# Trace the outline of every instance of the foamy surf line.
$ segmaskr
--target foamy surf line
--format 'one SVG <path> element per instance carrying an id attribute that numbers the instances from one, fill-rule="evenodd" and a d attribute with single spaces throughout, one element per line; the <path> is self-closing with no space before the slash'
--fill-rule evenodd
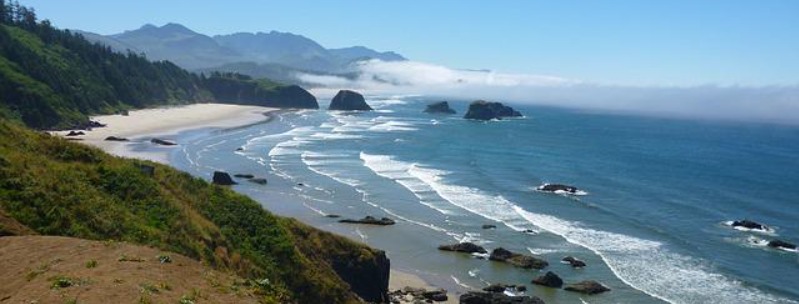
<path id="1" fill-rule="evenodd" d="M 501 196 L 493 196 L 473 188 L 457 185 L 446 184 L 443 180 L 449 172 L 434 169 L 411 166 L 408 173 L 429 185 L 441 197 L 453 205 L 488 219 L 498 221 L 515 230 L 522 230 L 527 227 L 535 226 L 560 236 L 569 242 L 587 248 L 600 256 L 614 274 L 623 282 L 633 288 L 659 299 L 672 303 L 721 303 L 734 302 L 757 303 L 798 303 L 791 300 L 772 295 L 744 285 L 738 281 L 713 272 L 703 261 L 669 251 L 662 243 L 609 232 L 585 228 L 577 223 L 563 220 L 552 216 L 537 214 L 526 211 Z M 385 169 L 387 175 L 395 174 L 394 166 L 388 165 Z"/>
<path id="2" fill-rule="evenodd" d="M 552 216 L 532 213 L 515 206 L 515 211 L 523 217 L 543 229 L 563 237 L 569 242 L 589 249 L 601 257 L 615 275 L 626 284 L 659 299 L 672 303 L 798 303 L 791 300 L 768 294 L 753 288 L 744 286 L 741 282 L 713 272 L 700 260 L 671 252 L 661 243 L 610 232 L 595 230 L 583 227 L 578 223 L 562 220 Z"/>

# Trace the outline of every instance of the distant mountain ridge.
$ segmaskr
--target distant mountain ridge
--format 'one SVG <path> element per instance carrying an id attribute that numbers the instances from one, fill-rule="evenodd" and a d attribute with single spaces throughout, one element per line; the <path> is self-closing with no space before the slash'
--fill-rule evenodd
<path id="1" fill-rule="evenodd" d="M 286 75 L 273 75 L 278 69 L 273 66 L 278 65 L 285 68 L 311 72 L 328 73 L 343 73 L 351 63 L 363 60 L 376 59 L 387 61 L 403 61 L 408 59 L 394 52 L 381 52 L 362 46 L 333 49 L 328 49 L 311 39 L 297 34 L 273 31 L 268 32 L 244 33 L 210 36 L 198 33 L 178 23 L 169 23 L 159 27 L 149 24 L 137 29 L 111 35 L 102 35 L 80 31 L 86 39 L 106 45 L 117 51 L 126 52 L 142 53 L 152 60 L 169 60 L 184 68 L 191 70 L 212 70 L 220 66 L 222 71 L 235 72 L 242 72 L 235 69 L 244 62 L 266 67 L 264 73 L 278 79 Z"/>

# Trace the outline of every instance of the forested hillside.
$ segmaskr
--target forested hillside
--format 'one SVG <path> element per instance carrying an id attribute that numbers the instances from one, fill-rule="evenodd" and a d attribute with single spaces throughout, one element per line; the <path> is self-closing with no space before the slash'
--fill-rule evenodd
<path id="1" fill-rule="evenodd" d="M 0 116 L 14 120 L 20 120 L 30 127 L 42 129 L 74 127 L 86 122 L 88 114 L 111 113 L 119 110 L 169 104 L 181 104 L 202 101 L 208 102 L 216 100 L 214 90 L 206 87 L 209 82 L 201 75 L 192 74 L 167 61 L 152 62 L 141 55 L 130 53 L 115 53 L 110 47 L 91 43 L 78 34 L 54 28 L 48 20 L 38 21 L 34 10 L 12 2 L 0 0 Z M 236 99 L 235 102 L 268 106 L 293 107 L 277 85 L 261 90 L 259 94 L 251 94 L 259 99 Z M 299 88 L 302 94 L 299 98 L 305 100 L 303 108 L 315 108 L 316 100 L 311 104 L 307 102 L 307 92 Z M 251 92 L 253 82 L 232 83 L 228 86 L 240 86 Z M 288 92 L 296 94 L 298 88 L 287 88 Z M 295 96 L 288 94 L 289 101 Z"/>

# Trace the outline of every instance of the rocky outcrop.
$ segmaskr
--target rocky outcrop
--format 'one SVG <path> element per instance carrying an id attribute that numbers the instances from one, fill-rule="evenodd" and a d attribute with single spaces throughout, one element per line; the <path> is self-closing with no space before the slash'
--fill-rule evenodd
<path id="1" fill-rule="evenodd" d="M 373 110 L 365 101 L 364 97 L 360 94 L 356 92 L 348 90 L 340 90 L 337 94 L 332 100 L 328 109 L 331 110 L 354 111 L 369 111 Z"/>
<path id="2" fill-rule="evenodd" d="M 556 288 L 561 288 L 563 284 L 563 280 L 558 276 L 554 272 L 548 271 L 547 273 L 532 280 L 531 283 L 544 286 Z"/>
<path id="3" fill-rule="evenodd" d="M 496 261 L 505 262 L 521 268 L 528 269 L 542 269 L 548 266 L 547 262 L 541 259 L 517 253 L 514 253 L 510 251 L 500 247 L 493 250 L 490 256 L 489 255 L 489 260 Z"/>
<path id="4" fill-rule="evenodd" d="M 482 290 L 487 292 L 498 293 L 502 293 L 506 291 L 515 292 L 521 292 L 526 291 L 526 287 L 523 285 L 518 285 L 498 284 L 492 284 L 488 286 L 483 288 Z"/>
<path id="5" fill-rule="evenodd" d="M 563 289 L 570 291 L 582 293 L 591 295 L 605 292 L 610 291 L 610 289 L 599 283 L 595 281 L 591 280 L 582 281 L 577 283 L 568 285 Z"/>
<path id="6" fill-rule="evenodd" d="M 67 134 L 64 136 L 79 136 L 84 135 L 86 134 L 82 131 L 73 131 L 75 130 L 71 131 Z"/>
<path id="7" fill-rule="evenodd" d="M 238 173 L 240 174 L 234 174 L 234 177 L 239 178 L 247 179 L 251 179 L 255 177 L 254 176 L 253 174 L 244 174 Z"/>
<path id="8" fill-rule="evenodd" d="M 775 248 L 781 248 L 785 249 L 796 250 L 797 246 L 794 244 L 790 243 L 780 240 L 770 240 L 767 245 L 770 247 Z"/>
<path id="9" fill-rule="evenodd" d="M 539 298 L 534 296 L 509 296 L 502 293 L 474 292 L 468 292 L 460 296 L 459 303 L 464 304 L 544 304 L 545 302 Z"/>
<path id="10" fill-rule="evenodd" d="M 174 141 L 156 138 L 152 138 L 151 141 L 152 143 L 160 145 L 169 146 L 173 146 L 178 144 L 174 142 Z"/>
<path id="11" fill-rule="evenodd" d="M 747 220 L 741 220 L 739 221 L 733 221 L 731 225 L 733 227 L 742 227 L 750 229 L 754 229 L 763 230 L 767 229 L 767 226 L 761 224 L 753 221 Z"/>
<path id="12" fill-rule="evenodd" d="M 571 256 L 567 256 L 560 260 L 564 263 L 568 264 L 574 268 L 581 268 L 587 266 L 585 262 L 582 261 Z"/>
<path id="13" fill-rule="evenodd" d="M 265 185 L 268 183 L 267 179 L 263 178 L 252 178 L 247 180 L 249 181 L 249 182 L 261 185 Z"/>
<path id="14" fill-rule="evenodd" d="M 549 192 L 560 192 L 560 191 L 573 194 L 576 194 L 578 190 L 576 187 L 567 185 L 559 184 L 552 184 L 546 183 L 536 188 L 536 190 L 540 191 Z"/>
<path id="15" fill-rule="evenodd" d="M 296 85 L 290 85 L 286 86 L 282 86 L 272 90 L 275 92 L 263 98 L 266 100 L 261 104 L 264 106 L 282 108 L 309 109 L 318 109 L 319 107 L 318 103 L 315 97 L 306 90 Z"/>
<path id="16" fill-rule="evenodd" d="M 212 182 L 215 184 L 220 185 L 233 185 L 237 184 L 237 183 L 233 181 L 233 180 L 228 173 L 220 171 L 215 171 L 213 174 Z"/>
<path id="17" fill-rule="evenodd" d="M 467 112 L 464 117 L 467 119 L 484 120 L 501 119 L 505 117 L 520 117 L 523 115 L 512 108 L 497 102 L 488 102 L 483 100 L 479 100 L 471 103 Z"/>
<path id="18" fill-rule="evenodd" d="M 405 287 L 405 288 L 393 291 L 389 293 L 389 303 L 419 303 L 440 302 L 447 301 L 448 299 L 447 291 L 443 289 L 428 290 L 421 288 Z"/>
<path id="19" fill-rule="evenodd" d="M 443 102 L 439 102 L 427 105 L 426 109 L 424 111 L 425 113 L 438 114 L 456 114 L 456 111 L 449 107 L 448 102 L 446 101 L 441 101 Z"/>
<path id="20" fill-rule="evenodd" d="M 380 219 L 378 219 L 372 216 L 367 216 L 362 219 L 357 220 L 353 219 L 343 219 L 338 221 L 341 223 L 366 224 L 383 226 L 390 225 L 394 225 L 395 221 L 389 218 L 384 217 Z"/>
<path id="21" fill-rule="evenodd" d="M 461 243 L 450 245 L 442 245 L 438 247 L 439 250 L 446 251 L 451 251 L 469 253 L 487 253 L 487 251 L 482 247 L 478 245 L 468 242 Z"/>
<path id="22" fill-rule="evenodd" d="M 106 141 L 117 141 L 121 142 L 130 141 L 126 138 L 114 136 L 109 136 L 104 139 Z"/>
<path id="23" fill-rule="evenodd" d="M 483 226 L 482 224 L 482 229 L 493 229 L 497 228 L 496 225 L 490 224 L 484 224 Z"/>

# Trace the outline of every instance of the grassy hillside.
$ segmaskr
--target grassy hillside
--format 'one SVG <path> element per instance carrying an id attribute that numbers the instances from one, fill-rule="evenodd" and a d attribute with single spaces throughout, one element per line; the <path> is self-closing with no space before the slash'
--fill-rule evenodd
<path id="1" fill-rule="evenodd" d="M 234 100 L 227 97 L 228 91 L 218 91 L 216 87 L 208 86 L 215 82 L 195 74 L 190 73 L 167 61 L 150 62 L 144 56 L 132 53 L 117 53 L 107 46 L 90 43 L 80 35 L 52 27 L 47 20 L 39 22 L 33 10 L 5 0 L 0 0 L 0 117 L 24 122 L 28 126 L 39 129 L 70 128 L 86 123 L 90 114 L 106 114 L 125 109 L 158 105 L 216 101 L 215 95 L 226 96 L 217 101 L 267 106 L 317 108 L 316 101 L 307 91 L 295 86 L 269 86 L 262 90 L 259 82 L 254 91 L 252 81 L 239 81 L 233 78 L 226 80 L 240 91 L 253 93 Z"/>
<path id="2" fill-rule="evenodd" d="M 203 180 L 159 164 L 112 157 L 98 150 L 24 128 L 0 119 L 0 215 L 11 218 L 38 234 L 67 236 L 98 240 L 118 240 L 148 245 L 182 254 L 205 262 L 219 269 L 233 270 L 242 276 L 259 281 L 265 302 L 334 303 L 351 303 L 359 301 L 353 290 L 373 301 L 379 299 L 382 279 L 388 280 L 388 263 L 384 253 L 331 234 L 319 231 L 292 220 L 275 216 L 266 211 L 257 203 L 224 187 L 212 185 Z M 142 166 L 155 167 L 154 174 L 149 176 Z M 25 231 L 17 226 L 13 231 Z M 0 227 L 7 234 L 11 230 Z"/>

